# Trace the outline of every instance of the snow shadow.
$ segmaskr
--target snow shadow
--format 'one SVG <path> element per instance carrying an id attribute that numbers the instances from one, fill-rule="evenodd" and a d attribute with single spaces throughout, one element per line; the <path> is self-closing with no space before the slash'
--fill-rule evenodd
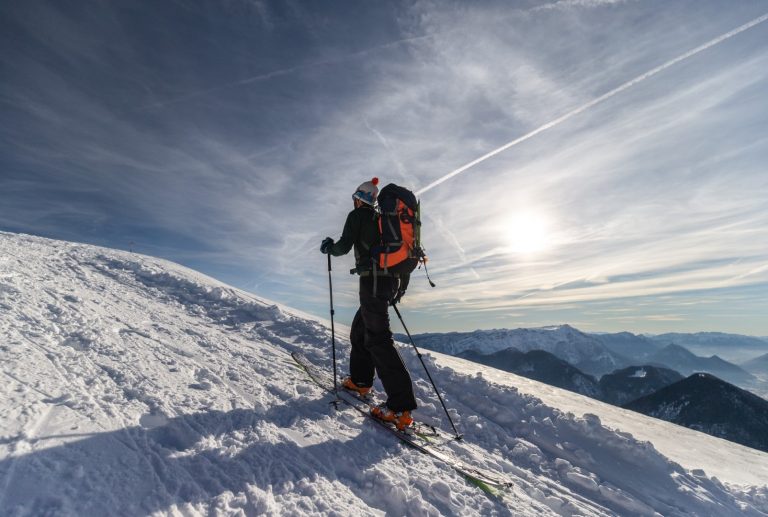
<path id="1" fill-rule="evenodd" d="M 227 412 L 212 411 L 167 419 L 158 415 L 148 415 L 141 421 L 146 425 L 91 435 L 64 444 L 46 448 L 45 441 L 62 437 L 41 437 L 31 441 L 32 452 L 0 461 L 0 490 L 0 515 L 141 515 L 166 510 L 173 505 L 223 505 L 226 512 L 240 506 L 247 514 L 261 514 L 275 510 L 300 513 L 332 511 L 325 502 L 334 498 L 313 496 L 318 487 L 335 487 L 340 507 L 355 507 L 354 498 L 370 500 L 375 472 L 368 468 L 383 460 L 390 450 L 377 445 L 364 430 L 356 435 L 329 439 L 316 433 L 315 414 L 298 420 L 294 409 L 278 407 L 263 413 L 242 409 Z M 325 402 L 310 401 L 322 415 L 327 416 Z"/>
<path id="2" fill-rule="evenodd" d="M 153 291 L 153 297 L 160 296 L 178 303 L 194 316 L 202 316 L 219 325 L 229 328 L 236 328 L 248 325 L 257 336 L 271 340 L 279 339 L 289 342 L 300 340 L 310 343 L 318 342 L 318 337 L 327 333 L 327 329 L 319 323 L 295 317 L 282 311 L 277 305 L 267 303 L 254 296 L 249 299 L 244 298 L 244 293 L 238 292 L 227 286 L 213 287 L 186 279 L 182 276 L 159 269 L 152 269 L 149 264 L 120 260 L 100 254 L 90 265 L 99 272 L 121 283 L 137 284 Z"/>

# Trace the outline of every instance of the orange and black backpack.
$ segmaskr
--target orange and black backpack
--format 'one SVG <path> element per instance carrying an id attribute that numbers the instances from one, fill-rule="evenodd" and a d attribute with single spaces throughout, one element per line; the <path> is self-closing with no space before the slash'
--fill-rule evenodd
<path id="1" fill-rule="evenodd" d="M 380 244 L 371 248 L 371 255 L 378 271 L 406 278 L 419 264 L 426 262 L 426 257 L 421 245 L 421 235 L 420 204 L 413 192 L 403 187 L 393 184 L 388 184 L 378 193 L 378 202 L 380 211 L 379 222 L 379 227 L 381 238 Z"/>

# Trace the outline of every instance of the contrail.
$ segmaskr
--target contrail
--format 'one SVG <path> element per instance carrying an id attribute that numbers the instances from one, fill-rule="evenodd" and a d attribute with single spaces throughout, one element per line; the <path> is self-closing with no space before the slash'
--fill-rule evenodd
<path id="1" fill-rule="evenodd" d="M 583 105 L 500 147 L 464 165 L 427 185 L 416 192 L 417 195 L 421 195 L 435 187 L 482 162 L 557 125 L 624 91 L 641 82 L 673 66 L 678 63 L 768 20 L 768 13 L 767 13 L 735 29 L 705 43 L 649 71 L 644 73 Z"/>
<path id="2" fill-rule="evenodd" d="M 198 90 L 175 98 L 149 104 L 140 107 L 139 110 L 165 107 L 173 104 L 185 102 L 192 99 L 200 97 L 222 90 L 260 81 L 268 80 L 272 78 L 290 74 L 300 69 L 329 63 L 329 61 L 296 66 L 270 72 L 228 83 L 201 90 Z"/>

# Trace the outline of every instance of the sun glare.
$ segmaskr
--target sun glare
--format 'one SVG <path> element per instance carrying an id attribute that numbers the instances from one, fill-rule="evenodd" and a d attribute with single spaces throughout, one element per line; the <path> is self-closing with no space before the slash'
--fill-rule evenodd
<path id="1" fill-rule="evenodd" d="M 513 214 L 505 224 L 504 231 L 507 243 L 507 248 L 511 253 L 532 254 L 544 251 L 550 247 L 550 232 L 548 219 L 542 215 L 531 212 Z"/>

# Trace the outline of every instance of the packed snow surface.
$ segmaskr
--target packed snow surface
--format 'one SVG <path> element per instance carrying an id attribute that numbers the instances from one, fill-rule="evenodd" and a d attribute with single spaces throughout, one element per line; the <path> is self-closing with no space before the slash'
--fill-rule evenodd
<path id="1" fill-rule="evenodd" d="M 352 409 L 333 410 L 328 394 L 307 380 L 289 356 L 296 349 L 330 369 L 330 333 L 325 323 L 238 290 L 180 266 L 157 259 L 111 250 L 0 232 L 0 353 L 3 378 L 0 402 L 0 515 L 285 515 L 310 514 L 361 515 L 768 515 L 768 490 L 762 482 L 736 486 L 714 478 L 701 469 L 688 470 L 647 443 L 604 426 L 596 415 L 567 413 L 512 385 L 510 373 L 501 381 L 486 378 L 499 371 L 451 358 L 425 355 L 425 359 L 465 439 L 443 447 L 484 468 L 502 472 L 515 484 L 508 492 L 491 497 L 433 458 L 412 451 Z M 401 352 L 415 379 L 421 418 L 448 428 L 440 407 L 411 349 Z M 344 372 L 348 341 L 339 335 L 340 370 Z M 696 448 L 696 436 L 679 447 Z"/>
<path id="2" fill-rule="evenodd" d="M 629 433 L 641 441 L 648 441 L 659 451 L 673 461 L 692 471 L 704 471 L 720 480 L 731 484 L 765 486 L 768 482 L 768 453 L 744 446 L 661 420 L 653 418 L 565 390 L 506 372 L 485 367 L 450 356 L 433 353 L 437 363 L 468 375 L 480 375 L 489 382 L 516 388 L 519 392 L 535 396 L 548 405 L 578 416 L 595 415 L 600 419 L 602 424 L 620 432 Z"/>

